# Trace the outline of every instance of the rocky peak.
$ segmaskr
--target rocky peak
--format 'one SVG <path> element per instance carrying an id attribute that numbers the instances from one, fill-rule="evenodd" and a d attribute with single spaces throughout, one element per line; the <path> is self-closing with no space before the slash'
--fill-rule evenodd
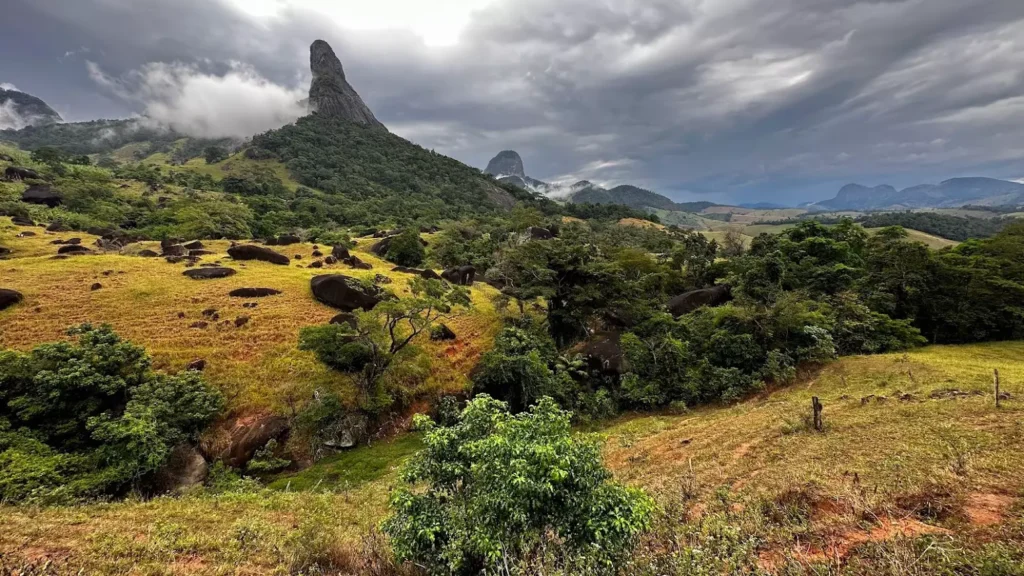
<path id="1" fill-rule="evenodd" d="M 15 90 L 0 89 L 0 129 L 13 129 L 17 130 L 27 126 L 59 123 L 64 122 L 59 114 L 55 111 L 42 100 L 29 94 Z"/>
<path id="2" fill-rule="evenodd" d="M 311 111 L 323 116 L 341 118 L 359 124 L 376 127 L 385 128 L 375 117 L 346 79 L 342 64 L 329 44 L 322 40 L 315 40 L 310 49 L 310 65 L 313 78 L 310 89 L 308 106 Z"/>
<path id="3" fill-rule="evenodd" d="M 522 179 L 526 178 L 522 159 L 517 152 L 510 150 L 505 150 L 497 154 L 488 164 L 485 173 L 495 176 L 516 176 Z"/>

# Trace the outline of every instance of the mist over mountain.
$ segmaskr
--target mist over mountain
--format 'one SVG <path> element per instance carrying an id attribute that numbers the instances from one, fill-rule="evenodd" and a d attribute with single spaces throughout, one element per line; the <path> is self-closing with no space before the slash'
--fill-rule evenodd
<path id="1" fill-rule="evenodd" d="M 0 130 L 9 129 L 21 129 L 29 126 L 50 124 L 64 122 L 60 115 L 41 99 L 26 93 L 17 90 L 0 87 Z"/>

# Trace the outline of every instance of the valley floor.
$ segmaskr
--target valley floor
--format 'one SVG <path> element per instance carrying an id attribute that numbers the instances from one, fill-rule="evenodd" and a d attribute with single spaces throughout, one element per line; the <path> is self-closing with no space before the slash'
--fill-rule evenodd
<path id="1" fill-rule="evenodd" d="M 992 568 L 991 574 L 1018 574 L 1024 541 L 1024 341 L 961 346 L 932 346 L 907 353 L 845 358 L 802 376 L 794 383 L 728 407 L 711 407 L 680 414 L 631 415 L 583 430 L 604 438 L 606 460 L 621 481 L 648 489 L 661 504 L 662 516 L 623 571 L 628 574 L 715 573 L 781 573 L 926 574 L 964 562 Z M 413 435 L 339 455 L 293 476 L 277 477 L 268 489 L 244 482 L 172 497 L 58 508 L 0 507 L 0 567 L 46 566 L 44 572 L 126 574 L 271 574 L 301 570 L 311 558 L 329 557 L 342 573 L 363 573 L 380 548 L 380 538 L 366 537 L 386 515 L 388 493 L 400 464 L 419 444 Z M 813 395 L 824 404 L 824 432 L 817 432 L 807 425 Z M 993 370 L 998 368 L 1005 397 L 997 410 L 992 393 Z"/>

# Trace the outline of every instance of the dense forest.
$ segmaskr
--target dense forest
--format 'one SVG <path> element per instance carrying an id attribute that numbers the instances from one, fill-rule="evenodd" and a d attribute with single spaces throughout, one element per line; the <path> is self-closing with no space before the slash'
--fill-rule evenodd
<path id="1" fill-rule="evenodd" d="M 974 216 L 957 216 L 927 212 L 911 212 L 894 212 L 872 213 L 857 219 L 864 227 L 875 228 L 898 226 L 917 230 L 952 240 L 963 241 L 973 238 L 987 238 L 993 236 L 1014 220 L 1005 218 L 982 218 Z"/>

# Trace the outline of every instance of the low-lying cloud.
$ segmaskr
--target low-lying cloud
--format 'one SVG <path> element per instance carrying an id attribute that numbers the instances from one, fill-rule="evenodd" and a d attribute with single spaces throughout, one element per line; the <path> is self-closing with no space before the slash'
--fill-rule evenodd
<path id="1" fill-rule="evenodd" d="M 301 101 L 305 96 L 305 91 L 299 88 L 290 88 L 269 81 L 247 65 L 231 63 L 228 70 L 220 74 L 202 69 L 197 65 L 178 63 L 151 63 L 118 78 L 109 77 L 96 63 L 89 61 L 87 65 L 90 76 L 95 83 L 115 97 L 141 104 L 144 121 L 195 137 L 208 138 L 244 138 L 290 123 L 307 112 Z"/>

